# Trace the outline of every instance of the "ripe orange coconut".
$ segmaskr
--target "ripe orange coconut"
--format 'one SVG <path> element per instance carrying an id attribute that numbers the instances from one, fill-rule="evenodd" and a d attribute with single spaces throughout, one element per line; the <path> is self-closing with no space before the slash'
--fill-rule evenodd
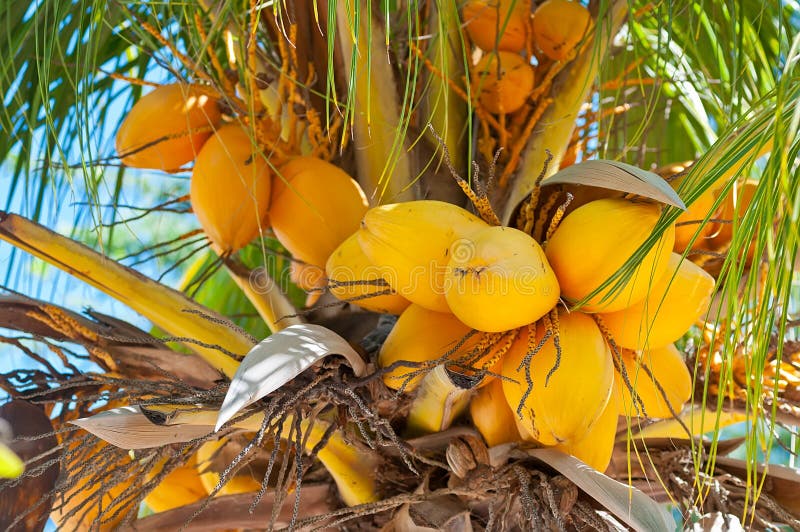
<path id="1" fill-rule="evenodd" d="M 527 234 L 515 228 L 496 226 L 484 229 L 474 234 L 468 241 L 472 246 L 465 246 L 461 253 L 455 253 L 451 256 L 447 270 L 446 299 L 451 310 L 462 322 L 480 331 L 499 332 L 516 328 L 536 321 L 553 308 L 560 296 L 558 281 L 539 244 Z"/>
<path id="2" fill-rule="evenodd" d="M 716 197 L 716 187 L 712 186 L 692 203 L 676 220 L 676 235 L 674 248 L 675 252 L 684 252 L 694 238 L 694 248 L 704 249 L 706 245 L 706 240 L 719 230 L 719 224 L 710 221 L 704 224 L 698 223 L 707 217 L 714 218 L 713 214 Z M 665 178 L 687 171 L 693 165 L 694 161 L 687 161 L 680 163 L 675 163 L 656 169 L 655 172 Z M 670 181 L 670 185 L 677 190 L 680 186 L 684 178 L 679 177 Z"/>
<path id="3" fill-rule="evenodd" d="M 530 15 L 530 0 L 471 0 L 466 3 L 461 11 L 465 27 L 471 41 L 480 48 L 487 51 L 496 50 L 515 52 L 520 52 L 524 50 L 526 45 Z"/>
<path id="4" fill-rule="evenodd" d="M 396 292 L 412 302 L 429 309 L 441 312 L 450 312 L 445 296 L 445 288 L 447 265 L 452 255 L 461 252 L 462 248 L 471 246 L 470 236 L 489 225 L 459 206 L 431 199 L 379 206 L 371 209 L 365 214 L 358 232 L 358 239 L 364 253 Z"/>
<path id="5" fill-rule="evenodd" d="M 692 394 L 692 377 L 685 363 L 682 354 L 671 344 L 665 347 L 639 352 L 628 350 L 621 350 L 621 356 L 629 382 L 638 397 L 637 401 L 633 401 L 631 392 L 620 373 L 615 370 L 615 387 L 621 398 L 618 411 L 620 415 L 631 416 L 640 416 L 645 415 L 649 418 L 672 418 L 673 412 L 679 413 Z"/>
<path id="6" fill-rule="evenodd" d="M 485 55 L 474 68 L 474 77 L 472 81 L 472 92 L 478 95 L 481 105 L 492 114 L 513 113 L 522 107 L 533 90 L 534 86 L 534 73 L 530 64 L 518 54 L 503 51 Z"/>
<path id="7" fill-rule="evenodd" d="M 535 440 L 545 445 L 554 445 L 566 442 L 580 441 L 588 432 L 603 412 L 612 391 L 613 383 L 613 363 L 611 354 L 600 331 L 592 318 L 580 312 L 561 312 L 559 316 L 560 359 L 557 370 L 558 351 L 551 337 L 530 360 L 530 374 L 533 386 L 517 415 L 517 410 L 528 387 L 525 368 L 521 366 L 527 354 L 544 340 L 545 330 L 541 323 L 537 328 L 535 337 L 531 338 L 527 327 L 504 357 L 501 375 L 510 380 L 503 380 L 503 389 L 507 402 L 518 420 L 518 427 L 523 437 Z"/>
<path id="8" fill-rule="evenodd" d="M 661 208 L 655 204 L 616 198 L 591 201 L 565 216 L 547 244 L 546 255 L 559 281 L 562 296 L 573 302 L 578 302 L 598 288 L 609 278 L 619 270 L 634 253 L 650 236 L 660 217 Z M 614 282 L 586 303 L 580 310 L 588 312 L 612 312 L 626 308 L 644 299 L 647 295 L 653 280 L 658 279 L 666 269 L 674 245 L 675 231 L 673 224 L 664 232 L 659 240 L 649 251 L 631 277 L 616 291 Z"/>
<path id="9" fill-rule="evenodd" d="M 612 313 L 600 314 L 611 336 L 618 345 L 625 348 L 637 350 L 667 346 L 684 335 L 697 320 L 704 316 L 708 310 L 715 283 L 714 278 L 697 265 L 688 260 L 682 260 L 681 255 L 672 252 L 665 273 L 653 283 L 648 295 L 645 299 L 625 309 Z"/>
<path id="10" fill-rule="evenodd" d="M 283 165 L 273 181 L 275 189 L 270 207 L 270 219 L 275 235 L 294 257 L 309 264 L 323 268 L 332 252 L 358 229 L 360 221 L 368 207 L 366 196 L 357 183 L 346 173 L 335 165 L 314 157 L 298 157 Z"/>
<path id="11" fill-rule="evenodd" d="M 410 301 L 395 293 L 385 294 L 392 289 L 387 284 L 383 286 L 368 283 L 380 280 L 385 281 L 380 273 L 380 269 L 372 264 L 362 250 L 358 240 L 358 236 L 355 232 L 337 248 L 329 258 L 326 265 L 326 272 L 331 294 L 343 301 L 349 301 L 368 310 L 381 313 L 400 314 L 410 305 Z M 369 296 L 376 293 L 383 293 L 385 295 Z"/>
<path id="12" fill-rule="evenodd" d="M 211 91 L 204 87 L 176 83 L 158 87 L 138 100 L 123 121 L 116 135 L 116 150 L 123 164 L 130 167 L 156 169 L 168 171 L 175 170 L 194 159 L 213 132 L 213 128 L 221 123 L 221 113 Z"/>
<path id="13" fill-rule="evenodd" d="M 273 181 L 275 188 L 270 209 L 270 219 L 275 236 L 294 257 L 304 262 L 324 268 L 330 254 L 343 242 L 358 229 L 358 225 L 367 210 L 367 199 L 361 187 L 339 167 L 315 157 L 297 157 L 281 167 L 278 175 Z"/>
<path id="14" fill-rule="evenodd" d="M 720 210 L 718 217 L 723 220 L 730 220 L 737 219 L 737 224 L 741 224 L 742 218 L 752 202 L 758 187 L 758 181 L 749 179 L 741 183 L 737 183 L 732 191 L 726 195 Z M 722 223 L 719 230 L 708 241 L 709 249 L 722 249 L 727 247 L 731 241 L 733 236 L 733 223 Z M 748 262 L 752 261 L 755 249 L 755 241 L 748 249 L 746 259 Z"/>
<path id="15" fill-rule="evenodd" d="M 207 141 L 197 158 L 192 175 L 190 188 L 192 208 L 205 232 L 220 253 L 234 252 L 243 247 L 267 227 L 268 213 L 270 202 L 271 173 L 268 163 L 253 144 L 249 133 L 238 124 L 230 124 L 220 128 L 214 136 Z"/>
<path id="16" fill-rule="evenodd" d="M 548 0 L 538 6 L 533 16 L 532 29 L 533 39 L 537 48 L 552 60 L 566 60 L 591 28 L 592 20 L 589 11 L 577 1 L 563 0 Z"/>

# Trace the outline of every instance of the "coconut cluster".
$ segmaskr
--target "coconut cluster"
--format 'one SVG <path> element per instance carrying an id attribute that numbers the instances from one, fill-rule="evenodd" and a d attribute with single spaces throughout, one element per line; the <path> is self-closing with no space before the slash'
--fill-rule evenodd
<path id="1" fill-rule="evenodd" d="M 669 417 L 680 410 L 691 395 L 691 378 L 681 355 L 673 345 L 706 312 L 715 280 L 698 266 L 674 253 L 675 227 L 668 227 L 631 275 L 600 291 L 601 285 L 627 262 L 653 233 L 661 213 L 660 205 L 642 200 L 610 198 L 588 202 L 567 215 L 546 242 L 540 243 L 525 232 L 512 228 L 491 225 L 461 207 L 437 201 L 426 200 L 373 207 L 366 212 L 357 231 L 333 252 L 325 268 L 335 296 L 369 309 L 400 314 L 397 322 L 381 349 L 378 364 L 387 369 L 383 380 L 390 388 L 414 393 L 425 374 L 419 364 L 440 363 L 474 381 L 471 411 L 473 421 L 489 444 L 525 440 L 556 447 L 603 471 L 609 463 L 618 416 Z M 579 310 L 566 310 L 579 302 Z"/>
<path id="2" fill-rule="evenodd" d="M 226 122 L 220 110 L 216 96 L 209 88 L 196 85 L 171 84 L 158 87 L 138 100 L 126 117 L 117 133 L 116 148 L 123 164 L 130 167 L 174 171 L 193 161 L 190 194 L 192 209 L 213 247 L 222 256 L 238 251 L 269 228 L 293 256 L 292 278 L 305 290 L 317 289 L 325 284 L 323 269 L 330 254 L 356 229 L 367 208 L 366 196 L 354 180 L 337 166 L 318 158 L 309 156 L 294 157 L 276 168 L 245 126 L 236 122 Z"/>
<path id="3" fill-rule="evenodd" d="M 476 46 L 476 52 L 473 56 L 476 60 L 471 73 L 471 90 L 485 110 L 493 114 L 508 114 L 517 112 L 525 106 L 536 87 L 536 65 L 546 69 L 553 61 L 566 61 L 572 58 L 577 48 L 592 28 L 592 19 L 588 10 L 580 2 L 568 0 L 548 0 L 540 4 L 532 13 L 530 0 L 473 0 L 465 3 L 462 9 L 462 19 L 469 39 Z"/>

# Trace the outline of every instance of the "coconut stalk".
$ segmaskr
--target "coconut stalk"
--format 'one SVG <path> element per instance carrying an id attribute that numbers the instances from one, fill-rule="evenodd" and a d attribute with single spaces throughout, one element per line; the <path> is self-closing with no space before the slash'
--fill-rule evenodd
<path id="1" fill-rule="evenodd" d="M 297 310 L 280 289 L 280 287 L 265 269 L 250 270 L 241 264 L 231 260 L 225 260 L 225 266 L 226 270 L 231 278 L 239 287 L 256 309 L 261 317 L 273 333 L 295 324 L 300 324 L 304 321 L 298 314 Z"/>
<path id="2" fill-rule="evenodd" d="M 224 317 L 188 298 L 183 294 L 146 277 L 132 269 L 124 266 L 87 247 L 20 216 L 0 211 L 0 238 L 91 285 L 133 309 L 149 319 L 158 327 L 175 336 L 208 362 L 211 366 L 231 378 L 240 363 L 230 355 L 245 355 L 254 344 L 245 334 L 227 325 Z"/>
<path id="3" fill-rule="evenodd" d="M 412 200 L 416 198 L 413 188 L 413 169 L 405 140 L 408 123 L 408 118 L 398 100 L 396 88 L 397 84 L 390 61 L 391 53 L 387 47 L 385 34 L 372 16 L 371 4 L 362 0 L 336 2 L 336 24 L 338 41 L 341 46 L 347 85 L 348 102 L 344 112 L 346 125 L 351 127 L 356 158 L 357 178 L 372 205 Z"/>
<path id="4" fill-rule="evenodd" d="M 436 138 L 426 126 L 426 136 L 436 152 L 427 163 L 436 168 L 445 166 L 440 141 L 448 150 L 452 167 L 458 175 L 465 176 L 469 173 L 466 162 L 471 158 L 471 141 L 468 131 L 469 112 L 467 104 L 450 86 L 446 80 L 459 80 L 464 76 L 465 60 L 468 56 L 461 30 L 461 21 L 456 4 L 438 0 L 431 5 L 431 19 L 428 31 L 434 35 L 426 54 L 431 64 L 440 74 L 429 73 L 426 80 L 427 88 L 421 96 L 421 117 L 428 119 L 428 124 L 440 138 Z M 449 178 L 449 168 L 444 168 L 437 172 L 428 171 L 422 178 L 425 189 L 441 190 L 441 195 L 448 193 L 446 199 L 453 198 L 455 203 L 462 203 L 463 194 L 455 182 Z"/>
<path id="5" fill-rule="evenodd" d="M 472 394 L 471 389 L 459 386 L 452 381 L 444 365 L 438 365 L 425 376 L 419 385 L 416 396 L 411 405 L 407 420 L 407 431 L 413 436 L 438 432 L 448 429 L 456 418 L 466 410 Z"/>
<path id="6" fill-rule="evenodd" d="M 627 14 L 628 4 L 625 0 L 615 0 L 604 17 L 598 19 L 593 31 L 571 64 L 555 78 L 551 91 L 553 101 L 538 121 L 522 153 L 520 165 L 506 190 L 498 190 L 494 200 L 504 225 L 509 225 L 518 205 L 535 189 L 537 178 L 546 166 L 544 179 L 558 171 L 563 154 L 569 145 L 578 115 L 592 90 L 594 81 L 612 40 L 621 27 Z M 548 150 L 552 156 L 548 164 Z"/>

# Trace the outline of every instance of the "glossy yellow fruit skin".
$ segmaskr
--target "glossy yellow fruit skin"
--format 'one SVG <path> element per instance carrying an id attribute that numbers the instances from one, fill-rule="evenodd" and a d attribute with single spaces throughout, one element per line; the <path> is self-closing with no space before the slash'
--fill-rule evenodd
<path id="1" fill-rule="evenodd" d="M 599 329 L 591 317 L 579 312 L 559 313 L 561 356 L 559 368 L 550 376 L 549 383 L 545 386 L 546 376 L 556 364 L 557 351 L 552 338 L 545 343 L 541 350 L 532 357 L 530 364 L 533 387 L 523 406 L 520 420 L 516 413 L 527 386 L 524 367 L 517 371 L 529 348 L 538 345 L 546 333 L 541 323 L 537 328 L 536 337 L 530 341 L 527 329 L 520 336 L 505 357 L 501 374 L 515 381 L 503 380 L 503 389 L 508 404 L 518 419 L 521 433 L 545 445 L 551 445 L 571 441 L 579 441 L 588 432 L 600 415 L 608 402 L 613 387 L 613 363 L 611 354 Z"/>
<path id="2" fill-rule="evenodd" d="M 488 111 L 495 114 L 506 113 L 512 113 L 520 109 L 526 102 L 534 87 L 534 73 L 530 64 L 522 57 L 514 52 L 502 52 L 490 53 L 483 57 L 474 68 L 474 75 L 472 81 L 472 93 L 478 95 L 481 105 Z M 500 66 L 498 71 L 498 61 Z"/>
<path id="3" fill-rule="evenodd" d="M 425 362 L 435 360 L 446 355 L 452 350 L 470 333 L 471 329 L 462 323 L 452 314 L 433 311 L 412 303 L 401 315 L 381 348 L 378 359 L 378 367 L 385 368 L 398 361 L 417 362 Z M 419 368 L 401 366 L 383 375 L 384 384 L 393 389 L 400 389 L 407 378 Z M 474 334 L 460 349 L 449 358 L 454 358 L 467 353 L 477 344 L 477 338 Z M 425 374 L 418 374 L 409 380 L 404 391 L 413 391 L 419 384 Z"/>
<path id="4" fill-rule="evenodd" d="M 660 209 L 657 205 L 615 198 L 592 201 L 580 207 L 565 217 L 546 245 L 546 255 L 559 280 L 562 296 L 572 302 L 578 302 L 595 290 L 618 270 L 650 236 L 660 216 Z M 652 281 L 659 278 L 666 269 L 674 245 L 675 231 L 673 224 L 664 232 L 661 238 L 650 250 L 625 285 L 610 298 L 602 299 L 614 289 L 614 282 L 580 308 L 586 312 L 612 312 L 626 308 L 641 301 L 646 297 Z"/>
<path id="5" fill-rule="evenodd" d="M 243 247 L 267 228 L 270 199 L 270 169 L 263 157 L 253 147 L 250 135 L 241 126 L 232 124 L 221 127 L 206 143 L 197 158 L 190 183 L 191 205 L 195 215 L 214 246 L 221 253 L 235 252 Z"/>
<path id="6" fill-rule="evenodd" d="M 196 459 L 193 455 L 187 463 L 174 469 L 164 477 L 161 481 L 144 499 L 145 504 L 156 513 L 166 511 L 196 502 L 205 498 L 208 494 L 201 480 L 196 467 Z M 148 482 L 162 469 L 158 467 L 153 469 L 148 476 Z"/>
<path id="7" fill-rule="evenodd" d="M 558 301 L 560 293 L 557 279 L 540 245 L 526 233 L 510 227 L 495 226 L 481 230 L 468 239 L 469 246 L 464 246 L 461 253 L 453 253 L 447 268 L 446 299 L 451 310 L 462 322 L 479 331 L 498 332 L 509 330 L 534 322 L 551 310 Z"/>
<path id="8" fill-rule="evenodd" d="M 325 269 L 330 286 L 330 291 L 334 296 L 343 301 L 350 301 L 363 308 L 379 313 L 400 314 L 412 303 L 398 294 L 388 294 L 362 298 L 370 294 L 385 292 L 391 287 L 365 284 L 356 284 L 348 286 L 336 286 L 336 283 L 353 283 L 375 281 L 382 278 L 378 268 L 372 264 L 362 250 L 358 240 L 358 236 L 355 232 L 337 248 L 328 259 Z"/>
<path id="9" fill-rule="evenodd" d="M 563 0 L 548 0 L 538 6 L 533 16 L 532 27 L 533 39 L 537 48 L 543 52 L 550 60 L 562 60 L 567 59 L 586 34 L 592 23 L 591 16 L 588 10 L 577 1 Z"/>
<path id="10" fill-rule="evenodd" d="M 270 218 L 275 235 L 294 257 L 304 262 L 324 268 L 330 254 L 345 240 L 358 229 L 360 221 L 368 207 L 367 200 L 359 185 L 346 173 L 334 165 L 313 157 L 299 157 L 280 168 L 280 175 L 275 178 L 275 192 L 271 203 Z"/>
<path id="11" fill-rule="evenodd" d="M 635 350 L 663 347 L 677 340 L 687 332 L 690 327 L 708 311 L 715 283 L 714 278 L 697 265 L 688 260 L 681 260 L 681 255 L 672 252 L 666 271 L 654 282 L 649 294 L 644 300 L 632 306 L 617 312 L 600 314 L 615 342 L 622 347 Z"/>
<path id="12" fill-rule="evenodd" d="M 618 414 L 628 416 L 642 416 L 641 407 L 644 406 L 644 413 L 649 418 L 671 418 L 674 412 L 679 413 L 692 394 L 692 378 L 681 353 L 672 344 L 665 347 L 639 352 L 622 349 L 621 354 L 629 382 L 642 402 L 633 401 L 632 396 L 621 375 L 615 370 L 615 387 L 621 398 Z M 644 368 L 648 368 L 664 392 L 662 393 Z"/>
<path id="13" fill-rule="evenodd" d="M 221 123 L 221 114 L 216 101 L 207 89 L 197 86 L 178 84 L 168 84 L 157 88 L 140 98 L 125 118 L 116 135 L 116 150 L 123 164 L 130 167 L 163 170 L 176 170 L 194 159 L 212 133 L 212 127 Z"/>
<path id="14" fill-rule="evenodd" d="M 445 286 L 447 266 L 452 253 L 458 253 L 462 246 L 468 245 L 471 234 L 490 226 L 464 209 L 452 204 L 433 200 L 423 200 L 381 206 L 370 209 L 364 217 L 358 232 L 359 243 L 365 254 L 397 293 L 414 303 L 435 311 L 450 312 L 445 296 Z"/>
<path id="15" fill-rule="evenodd" d="M 492 0 L 488 1 L 474 0 L 466 3 L 461 11 L 467 33 L 474 44 L 485 51 L 496 50 L 515 52 L 520 52 L 524 50 L 527 42 L 528 22 L 530 15 L 530 1 L 524 0 Z M 498 40 L 498 30 L 502 32 Z"/>
<path id="16" fill-rule="evenodd" d="M 506 401 L 504 395 L 502 381 L 497 378 L 491 378 L 487 384 L 479 389 L 476 394 L 471 400 L 469 407 L 471 417 L 475 426 L 481 434 L 489 447 L 509 442 L 521 441 L 521 436 L 516 428 L 515 415 Z"/>
<path id="17" fill-rule="evenodd" d="M 200 480 L 207 494 L 210 495 L 214 490 L 221 479 L 221 475 L 219 471 L 214 470 L 213 463 L 216 453 L 229 441 L 226 437 L 218 440 L 210 440 L 201 445 L 196 454 L 197 460 L 197 468 Z M 228 479 L 226 482 L 214 496 L 218 496 L 257 492 L 260 490 L 261 482 L 246 474 L 240 474 Z"/>
<path id="18" fill-rule="evenodd" d="M 570 441 L 555 446 L 555 448 L 573 456 L 577 458 L 598 471 L 603 472 L 608 468 L 613 454 L 619 418 L 618 411 L 621 400 L 617 392 L 613 392 L 605 408 L 597 420 L 582 439 L 574 442 Z"/>

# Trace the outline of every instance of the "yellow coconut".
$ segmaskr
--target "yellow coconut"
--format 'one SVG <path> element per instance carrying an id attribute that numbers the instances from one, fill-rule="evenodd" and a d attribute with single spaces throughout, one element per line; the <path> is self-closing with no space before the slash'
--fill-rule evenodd
<path id="1" fill-rule="evenodd" d="M 345 240 L 358 229 L 360 221 L 367 209 L 367 199 L 358 184 L 346 173 L 334 165 L 313 157 L 299 157 L 282 166 L 273 182 L 275 187 L 270 210 L 270 218 L 275 235 L 294 257 L 304 262 L 324 268 L 330 254 Z"/>
<path id="2" fill-rule="evenodd" d="M 537 7 L 533 17 L 532 26 L 533 39 L 537 48 L 552 60 L 563 60 L 569 58 L 573 51 L 590 29 L 592 21 L 589 11 L 577 1 L 563 0 L 548 0 Z"/>
<path id="3" fill-rule="evenodd" d="M 196 456 L 196 465 L 202 485 L 209 496 L 221 480 L 221 473 L 233 460 L 240 449 L 237 445 L 227 445 L 230 438 L 222 438 L 218 440 L 209 440 L 199 447 Z M 253 478 L 257 475 L 248 475 L 247 468 L 234 476 L 229 478 L 216 494 L 218 496 L 257 492 L 260 490 L 262 473 L 258 479 Z"/>
<path id="4" fill-rule="evenodd" d="M 618 393 L 612 392 L 609 402 L 597 420 L 581 440 L 575 441 L 567 441 L 554 447 L 577 458 L 598 471 L 604 472 L 610 464 L 613 453 L 619 418 L 618 412 L 621 401 Z"/>
<path id="5" fill-rule="evenodd" d="M 370 209 L 365 215 L 358 233 L 359 242 L 365 254 L 397 293 L 416 304 L 441 312 L 449 312 L 449 307 L 445 298 L 445 280 L 448 262 L 452 254 L 461 253 L 463 248 L 471 246 L 469 239 L 476 231 L 489 227 L 486 223 L 462 208 L 445 202 L 430 200 L 422 200 L 381 206 Z"/>
<path id="6" fill-rule="evenodd" d="M 490 53 L 483 57 L 474 68 L 472 83 L 472 93 L 478 95 L 481 105 L 488 111 L 495 114 L 515 112 L 525 104 L 534 87 L 534 73 L 530 64 L 522 57 L 514 52 L 502 52 Z"/>
<path id="7" fill-rule="evenodd" d="M 665 347 L 639 352 L 622 349 L 621 355 L 629 383 L 637 395 L 637 400 L 633 401 L 631 392 L 620 373 L 615 370 L 615 387 L 620 396 L 619 414 L 627 416 L 640 416 L 645 415 L 649 418 L 671 418 L 673 413 L 679 413 L 691 396 L 692 388 L 692 378 L 681 353 L 671 344 Z"/>
<path id="8" fill-rule="evenodd" d="M 715 284 L 714 278 L 697 265 L 688 260 L 682 260 L 680 254 L 672 253 L 666 270 L 653 284 L 649 294 L 645 299 L 625 309 L 616 312 L 600 314 L 615 342 L 621 347 L 637 350 L 662 347 L 672 343 L 684 335 L 691 326 L 707 312 Z"/>
<path id="9" fill-rule="evenodd" d="M 340 300 L 352 302 L 361 307 L 378 313 L 400 314 L 410 305 L 410 301 L 395 293 L 385 293 L 392 290 L 388 285 L 375 285 L 375 281 L 385 281 L 381 275 L 378 268 L 367 258 L 358 242 L 358 236 L 355 232 L 337 248 L 329 258 L 326 265 L 326 272 L 331 293 Z M 381 292 L 385 295 L 369 295 Z"/>
<path id="10" fill-rule="evenodd" d="M 554 307 L 560 296 L 558 281 L 539 244 L 525 232 L 509 227 L 496 226 L 486 228 L 474 234 L 458 253 L 453 253 L 448 264 L 446 290 L 446 298 L 451 311 L 464 323 L 477 330 L 491 332 L 507 331 L 536 321 Z"/>
<path id="11" fill-rule="evenodd" d="M 618 271 L 651 234 L 660 216 L 660 207 L 654 204 L 614 198 L 588 202 L 565 217 L 547 244 L 546 255 L 559 281 L 562 296 L 574 303 L 582 300 Z M 649 251 L 630 277 L 619 290 L 615 290 L 616 280 L 589 301 L 580 309 L 587 312 L 611 312 L 623 309 L 637 303 L 645 298 L 654 279 L 658 279 L 666 269 L 674 243 L 675 226 L 670 226 L 655 245 Z"/>
<path id="12" fill-rule="evenodd" d="M 471 417 L 475 426 L 481 434 L 489 447 L 509 442 L 520 441 L 521 437 L 516 427 L 514 413 L 508 405 L 504 395 L 502 381 L 497 378 L 490 378 L 485 386 L 479 389 L 475 396 L 471 399 L 469 407 Z"/>
<path id="13" fill-rule="evenodd" d="M 530 13 L 530 0 L 471 0 L 464 5 L 462 12 L 465 28 L 472 42 L 483 50 L 499 50 L 513 52 L 519 52 L 524 50 L 526 46 Z"/>
<path id="14" fill-rule="evenodd" d="M 467 338 L 472 329 L 461 322 L 452 314 L 433 311 L 412 303 L 401 315 L 381 348 L 378 359 L 378 366 L 385 368 L 399 361 L 414 363 L 426 362 L 438 359 L 447 355 L 449 359 L 456 359 L 467 354 L 478 344 L 479 336 L 474 334 Z M 408 379 L 404 391 L 413 391 L 424 377 L 424 373 L 414 375 L 420 368 L 402 365 L 383 375 L 383 379 L 387 386 L 393 389 L 400 389 Z"/>
<path id="15" fill-rule="evenodd" d="M 193 455 L 186 463 L 170 471 L 144 499 L 145 504 L 156 513 L 166 511 L 196 502 L 205 498 L 208 494 L 200 478 L 196 465 L 196 455 Z M 147 481 L 149 481 L 161 471 L 162 467 L 156 467 L 148 474 Z"/>
<path id="16" fill-rule="evenodd" d="M 503 389 L 507 402 L 519 420 L 520 432 L 548 446 L 570 441 L 580 441 L 600 416 L 609 399 L 613 384 L 613 363 L 611 354 L 600 331 L 592 318 L 580 312 L 564 313 L 559 314 L 560 359 L 557 370 L 553 371 L 558 359 L 558 352 L 552 336 L 530 360 L 530 376 L 532 380 L 532 387 L 517 416 L 517 410 L 528 387 L 525 367 L 519 368 L 526 356 L 545 338 L 545 328 L 540 324 L 537 328 L 535 337 L 531 338 L 528 329 L 522 333 L 505 357 L 501 374 L 511 380 L 503 380 Z"/>
<path id="17" fill-rule="evenodd" d="M 210 240 L 220 253 L 234 252 L 243 247 L 267 227 L 270 198 L 270 170 L 268 164 L 253 145 L 249 133 L 238 125 L 231 124 L 222 127 L 207 141 L 197 158 L 193 172 L 190 187 L 192 209 Z"/>
<path id="18" fill-rule="evenodd" d="M 194 159 L 221 120 L 221 114 L 216 101 L 210 90 L 196 85 L 170 84 L 158 87 L 138 100 L 123 121 L 116 135 L 116 150 L 123 164 L 131 167 L 164 170 L 176 170 Z"/>

